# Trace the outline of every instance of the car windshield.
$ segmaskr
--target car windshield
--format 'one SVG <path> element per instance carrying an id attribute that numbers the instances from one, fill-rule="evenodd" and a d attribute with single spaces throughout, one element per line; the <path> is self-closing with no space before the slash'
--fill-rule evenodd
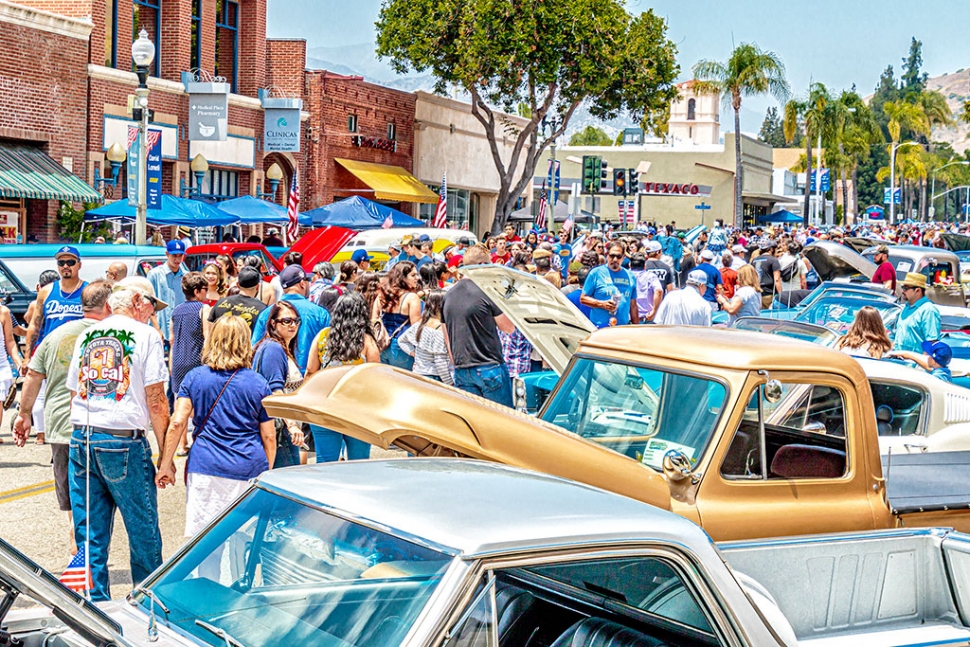
<path id="1" fill-rule="evenodd" d="M 795 317 L 794 321 L 808 323 L 822 326 L 841 334 L 846 333 L 854 322 L 857 312 L 866 306 L 871 306 L 878 311 L 886 328 L 890 333 L 894 331 L 900 308 L 894 304 L 864 299 L 846 298 L 822 299 L 800 313 Z"/>
<path id="2" fill-rule="evenodd" d="M 249 493 L 205 533 L 198 537 L 186 552 L 164 566 L 158 575 L 145 583 L 160 604 L 154 604 L 156 617 L 190 634 L 203 643 L 221 647 L 229 642 L 215 634 L 222 631 L 244 647 L 279 645 L 351 645 L 377 647 L 400 644 L 439 583 L 453 556 L 338 517 L 258 488 Z M 152 602 L 148 596 L 135 593 L 135 598 L 147 612 Z"/>
<path id="3" fill-rule="evenodd" d="M 737 329 L 772 334 L 814 343 L 828 347 L 834 346 L 841 336 L 828 329 L 799 322 L 763 318 L 759 317 L 741 317 L 735 323 L 733 327 Z"/>
<path id="4" fill-rule="evenodd" d="M 672 449 L 682 450 L 694 463 L 700 458 L 709 442 L 724 406 L 727 390 L 722 383 L 703 377 L 677 373 L 661 368 L 580 357 L 576 359 L 540 418 L 660 471 L 665 452 Z"/>

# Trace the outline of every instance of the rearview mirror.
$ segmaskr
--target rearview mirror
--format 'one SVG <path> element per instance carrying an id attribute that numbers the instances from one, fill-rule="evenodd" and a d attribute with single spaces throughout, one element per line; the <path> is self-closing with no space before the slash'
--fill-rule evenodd
<path id="1" fill-rule="evenodd" d="M 783 389 L 781 383 L 776 380 L 769 380 L 764 386 L 764 399 L 770 403 L 776 403 L 781 400 L 783 393 Z"/>

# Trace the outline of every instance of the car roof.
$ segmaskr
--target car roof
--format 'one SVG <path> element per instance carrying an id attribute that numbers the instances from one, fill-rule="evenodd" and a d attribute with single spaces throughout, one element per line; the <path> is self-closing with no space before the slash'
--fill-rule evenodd
<path id="1" fill-rule="evenodd" d="M 936 255 L 948 257 L 955 256 L 954 252 L 949 250 L 922 246 L 910 245 L 889 245 L 889 251 L 890 255 L 907 257 L 912 258 L 921 258 L 925 256 L 932 256 Z M 875 246 L 867 249 L 862 252 L 863 255 L 872 253 L 878 248 Z"/>
<path id="2" fill-rule="evenodd" d="M 467 556 L 590 543 L 608 543 L 630 541 L 675 541 L 701 551 L 712 543 L 706 533 L 686 519 L 638 501 L 564 479 L 507 466 L 468 459 L 412 458 L 391 460 L 346 461 L 268 471 L 259 476 L 257 484 L 266 489 L 382 526 L 407 539 L 408 535 Z"/>
<path id="3" fill-rule="evenodd" d="M 804 341 L 779 336 L 733 329 L 684 326 L 649 326 L 620 326 L 598 330 L 581 343 L 580 352 L 606 350 L 612 354 L 631 355 L 631 359 L 642 359 L 635 356 L 642 355 L 644 360 L 651 356 L 728 369 L 793 371 L 798 370 L 817 371 L 821 368 L 844 375 L 854 380 L 864 379 L 861 367 L 846 354 Z"/>
<path id="4" fill-rule="evenodd" d="M 78 250 L 82 261 L 87 257 L 142 257 L 165 256 L 165 247 L 144 245 L 143 246 L 133 245 L 98 244 L 91 243 L 79 244 L 66 243 Z M 53 258 L 55 253 L 66 244 L 22 244 L 18 245 L 0 245 L 0 258 Z"/>

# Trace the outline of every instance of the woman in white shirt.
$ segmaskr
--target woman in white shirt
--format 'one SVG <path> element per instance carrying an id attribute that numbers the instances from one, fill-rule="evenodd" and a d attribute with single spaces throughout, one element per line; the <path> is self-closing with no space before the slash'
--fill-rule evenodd
<path id="1" fill-rule="evenodd" d="M 870 357 L 879 359 L 892 348 L 892 343 L 879 312 L 871 306 L 865 306 L 858 311 L 852 325 L 845 335 L 837 342 L 837 348 L 847 354 L 862 357 Z"/>
<path id="2" fill-rule="evenodd" d="M 740 317 L 747 316 L 760 316 L 761 308 L 761 289 L 757 271 L 752 265 L 748 264 L 741 267 L 738 271 L 738 281 L 733 298 L 729 300 L 722 295 L 717 296 L 718 303 L 729 315 L 729 327 Z"/>
<path id="3" fill-rule="evenodd" d="M 420 323 L 410 326 L 399 338 L 400 348 L 406 353 L 414 357 L 414 363 L 412 371 L 418 374 L 450 385 L 454 384 L 449 357 L 442 328 L 441 313 L 443 305 L 444 290 L 435 289 L 428 292 L 424 301 L 424 310 Z"/>

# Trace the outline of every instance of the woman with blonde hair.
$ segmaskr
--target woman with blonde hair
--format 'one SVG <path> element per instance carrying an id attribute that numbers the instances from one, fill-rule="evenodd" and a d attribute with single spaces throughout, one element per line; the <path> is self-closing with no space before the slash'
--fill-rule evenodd
<path id="1" fill-rule="evenodd" d="M 734 295 L 730 300 L 721 294 L 717 294 L 717 301 L 721 308 L 729 314 L 729 326 L 733 325 L 739 317 L 750 316 L 756 317 L 760 316 L 761 306 L 761 289 L 757 271 L 752 265 L 748 264 L 741 267 L 737 272 L 737 282 Z"/>
<path id="2" fill-rule="evenodd" d="M 879 312 L 871 306 L 865 306 L 856 313 L 855 319 L 845 336 L 841 338 L 837 344 L 837 348 L 849 355 L 879 359 L 892 348 L 892 342 L 888 334 Z"/>
<path id="3" fill-rule="evenodd" d="M 203 302 L 210 307 L 214 306 L 216 302 L 228 295 L 228 287 L 225 270 L 218 262 L 211 262 L 204 266 L 202 273 L 203 277 L 206 281 L 207 287 L 207 291 Z"/>
<path id="4" fill-rule="evenodd" d="M 247 488 L 250 480 L 268 469 L 275 459 L 276 445 L 274 424 L 261 401 L 271 393 L 267 381 L 250 368 L 253 355 L 249 325 L 240 317 L 227 315 L 216 321 L 203 349 L 203 365 L 190 371 L 181 383 L 163 450 L 156 482 L 161 487 L 174 481 L 176 470 L 174 459 L 181 438 L 186 432 L 189 419 L 194 423 L 194 442 L 186 464 L 186 480 L 187 488 L 185 537 L 194 536 Z"/>

